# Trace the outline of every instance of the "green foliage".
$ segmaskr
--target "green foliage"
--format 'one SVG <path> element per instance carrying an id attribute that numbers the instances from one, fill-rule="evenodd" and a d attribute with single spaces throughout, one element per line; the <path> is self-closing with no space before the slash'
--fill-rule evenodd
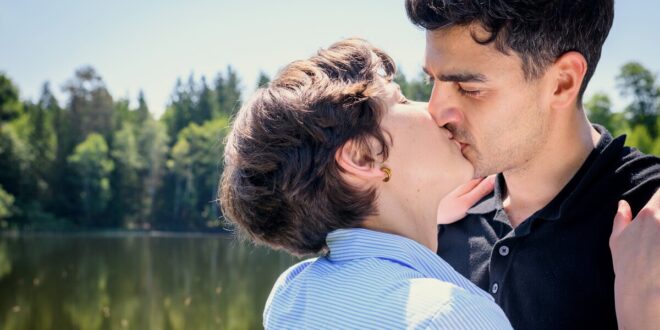
<path id="1" fill-rule="evenodd" d="M 67 98 L 66 104 L 61 106 L 46 83 L 37 102 L 20 100 L 17 87 L 4 75 L 0 73 L 0 228 L 55 230 L 110 228 L 183 230 L 221 230 L 215 202 L 218 180 L 222 170 L 223 141 L 228 131 L 229 122 L 241 103 L 240 76 L 230 67 L 218 74 L 210 85 L 203 76 L 198 80 L 192 75 L 184 82 L 178 79 L 164 114 L 157 120 L 150 114 L 144 93 L 140 92 L 134 107 L 128 99 L 113 99 L 99 74 L 91 66 L 78 69 L 64 87 Z M 602 124 L 615 135 L 628 134 L 627 144 L 648 153 L 660 155 L 660 91 L 655 74 L 638 63 L 633 62 L 623 66 L 617 80 L 618 86 L 629 104 L 625 109 L 614 109 L 610 97 L 604 93 L 596 94 L 583 105 L 592 122 Z M 404 95 L 411 100 L 428 101 L 432 90 L 422 73 L 409 81 L 400 71 L 393 79 L 399 84 Z M 267 85 L 270 79 L 262 71 L 258 79 L 258 87 Z"/>
<path id="2" fill-rule="evenodd" d="M 655 139 L 653 147 L 650 153 L 651 154 L 656 155 L 660 155 L 660 139 Z"/>
<path id="3" fill-rule="evenodd" d="M 143 124 L 137 136 L 138 152 L 142 161 L 146 166 L 141 169 L 139 173 L 141 180 L 141 194 L 139 199 L 136 204 L 140 207 L 140 220 L 145 227 L 151 227 L 151 223 L 154 217 L 154 206 L 157 192 L 162 187 L 163 179 L 166 173 L 166 165 L 168 150 L 168 137 L 165 126 L 163 124 L 152 119 L 148 119 Z"/>
<path id="4" fill-rule="evenodd" d="M 660 156 L 660 136 L 656 136 L 656 140 L 655 138 L 653 149 L 651 150 L 651 154 Z M 656 132 L 660 132 L 660 116 L 658 116 L 658 118 L 656 122 Z"/>
<path id="5" fill-rule="evenodd" d="M 418 75 L 416 79 L 409 81 L 407 79 L 403 73 L 399 71 L 394 78 L 394 80 L 400 87 L 402 92 L 407 99 L 415 101 L 426 102 L 430 99 L 431 94 L 433 86 L 426 81 L 425 75 L 423 72 Z"/>
<path id="6" fill-rule="evenodd" d="M 130 123 L 126 123 L 122 129 L 115 133 L 113 144 L 110 154 L 115 166 L 111 178 L 113 197 L 111 215 L 106 219 L 110 222 L 108 225 L 114 227 L 120 227 L 125 223 L 136 223 L 139 219 L 140 214 L 139 211 L 140 204 L 135 202 L 139 200 L 142 184 L 139 176 L 140 172 L 146 165 L 145 161 L 139 154 L 135 130 Z"/>
<path id="7" fill-rule="evenodd" d="M 205 77 L 202 77 L 201 82 L 201 87 L 198 93 L 198 98 L 194 113 L 193 122 L 199 124 L 201 124 L 213 118 L 215 113 L 217 113 L 217 105 L 215 101 L 215 95 L 213 90 L 208 87 Z"/>
<path id="8" fill-rule="evenodd" d="M 0 220 L 6 219 L 10 217 L 14 214 L 14 205 L 15 197 L 10 194 L 3 189 L 0 184 Z"/>
<path id="9" fill-rule="evenodd" d="M 169 136 L 177 136 L 181 130 L 192 123 L 201 124 L 222 115 L 220 110 L 224 105 L 219 102 L 218 97 L 218 93 L 224 91 L 224 86 L 216 86 L 214 90 L 208 85 L 204 76 L 199 84 L 195 81 L 194 76 L 190 75 L 187 85 L 184 85 L 179 78 L 172 96 L 172 101 L 166 110 L 162 119 L 168 129 Z"/>
<path id="10" fill-rule="evenodd" d="M 0 127 L 0 167 L 3 171 L 0 171 L 0 183 L 6 191 L 15 196 L 21 196 L 30 192 L 26 178 L 30 170 L 31 156 L 28 143 L 17 134 L 15 124 L 11 124 Z"/>
<path id="11" fill-rule="evenodd" d="M 651 135 L 655 135 L 658 133 L 654 127 L 658 114 L 660 106 L 660 86 L 656 86 L 656 75 L 652 73 L 638 62 L 631 62 L 624 65 L 621 69 L 621 71 L 617 77 L 617 83 L 622 95 L 632 98 L 632 103 L 629 104 L 624 111 L 629 119 L 631 126 L 643 125 L 649 129 Z"/>
<path id="12" fill-rule="evenodd" d="M 110 174 L 115 166 L 108 154 L 108 146 L 103 136 L 97 133 L 91 133 L 83 142 L 76 146 L 72 155 L 68 157 L 68 161 L 75 173 L 79 183 L 78 198 L 82 210 L 81 217 L 77 220 L 82 224 L 90 224 L 97 216 L 101 215 L 110 199 L 112 193 L 110 187 Z"/>
<path id="13" fill-rule="evenodd" d="M 107 141 L 111 138 L 113 127 L 113 116 L 115 113 L 115 106 L 112 98 L 99 74 L 92 67 L 84 67 L 76 71 L 74 79 L 67 82 L 64 88 L 69 95 L 68 108 L 70 113 L 67 119 L 71 121 L 75 144 L 79 143 L 86 138 L 89 133 L 100 133 Z"/>
<path id="14" fill-rule="evenodd" d="M 603 93 L 597 93 L 592 96 L 592 98 L 583 105 L 589 118 L 591 122 L 602 125 L 608 129 L 612 133 L 615 129 L 612 121 L 613 117 L 613 114 L 611 110 L 612 106 L 610 99 L 608 95 Z"/>
<path id="15" fill-rule="evenodd" d="M 237 74 L 230 65 L 228 66 L 225 74 L 219 73 L 215 82 L 215 91 L 219 108 L 220 116 L 231 116 L 241 107 L 241 101 L 240 80 Z"/>
<path id="16" fill-rule="evenodd" d="M 629 135 L 626 142 L 629 145 L 637 147 L 641 152 L 649 153 L 653 150 L 654 146 L 654 141 L 647 127 L 640 124 L 634 127 L 632 131 Z"/>
<path id="17" fill-rule="evenodd" d="M 637 62 L 630 62 L 623 66 L 617 78 L 617 84 L 622 95 L 632 101 L 621 111 L 613 111 L 612 104 L 608 95 L 601 93 L 594 94 L 584 105 L 587 115 L 591 121 L 602 125 L 615 135 L 628 134 L 626 144 L 635 147 L 644 152 L 660 156 L 660 86 L 656 85 L 656 75 Z"/>
<path id="18" fill-rule="evenodd" d="M 630 137 L 629 145 L 637 147 L 642 151 L 660 155 L 660 85 L 657 85 L 656 75 L 640 64 L 636 62 L 632 62 L 623 66 L 617 79 L 622 95 L 627 96 L 633 100 L 626 108 L 624 112 L 630 119 L 630 126 L 633 127 Z"/>
<path id="19" fill-rule="evenodd" d="M 208 219 L 218 217 L 214 214 L 217 183 L 222 165 L 220 156 L 223 152 L 223 146 L 222 142 L 227 132 L 228 124 L 227 118 L 219 118 L 200 126 L 194 123 L 180 132 L 176 143 L 171 151 L 171 160 L 167 166 L 177 178 L 174 182 L 174 195 L 172 209 L 172 214 L 177 218 L 186 218 L 199 219 L 200 222 L 189 224 L 197 228 L 205 226 Z"/>
<path id="20" fill-rule="evenodd" d="M 11 120 L 17 117 L 21 114 L 21 104 L 19 98 L 19 94 L 18 89 L 13 83 L 7 76 L 0 72 L 0 123 Z"/>
<path id="21" fill-rule="evenodd" d="M 153 119 L 152 118 L 147 105 L 145 96 L 143 91 L 142 90 L 139 92 L 138 99 L 138 107 L 136 111 L 135 109 L 135 117 L 134 121 L 139 125 L 144 123 L 145 122 L 149 119 Z"/>
<path id="22" fill-rule="evenodd" d="M 265 87 L 266 86 L 270 83 L 270 79 L 264 72 L 260 72 L 257 81 L 257 88 Z"/>

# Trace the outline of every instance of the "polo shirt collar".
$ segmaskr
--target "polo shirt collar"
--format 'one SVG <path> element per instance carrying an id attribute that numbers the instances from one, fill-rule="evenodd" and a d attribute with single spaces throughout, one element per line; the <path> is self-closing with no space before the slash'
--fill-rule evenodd
<path id="1" fill-rule="evenodd" d="M 564 211 L 570 208 L 576 197 L 581 195 L 583 190 L 595 177 L 601 169 L 619 154 L 624 145 L 626 136 L 624 135 L 614 139 L 608 131 L 602 126 L 594 124 L 594 128 L 601 134 L 601 138 L 597 144 L 578 171 L 570 181 L 550 203 L 530 217 L 533 218 L 540 218 L 546 220 L 557 220 L 561 218 Z M 503 175 L 499 172 L 496 179 L 493 192 L 482 199 L 466 212 L 469 214 L 484 214 L 496 212 L 495 219 L 509 223 L 503 208 L 503 197 L 506 192 L 506 183 Z"/>
<path id="2" fill-rule="evenodd" d="M 483 198 L 473 206 L 469 209 L 467 211 L 468 214 L 484 214 L 492 212 L 502 208 L 503 202 L 503 190 L 506 186 L 505 184 L 503 175 L 500 173 L 496 175 L 496 177 L 493 192 Z"/>
<path id="3" fill-rule="evenodd" d="M 326 240 L 330 252 L 326 257 L 332 262 L 344 262 L 367 258 L 377 258 L 391 261 L 403 265 L 420 273 L 426 277 L 433 278 L 452 283 L 474 294 L 492 299 L 492 297 L 455 271 L 449 264 L 428 248 L 417 242 L 402 236 L 361 228 L 352 228 L 350 229 L 339 229 L 329 233 Z"/>

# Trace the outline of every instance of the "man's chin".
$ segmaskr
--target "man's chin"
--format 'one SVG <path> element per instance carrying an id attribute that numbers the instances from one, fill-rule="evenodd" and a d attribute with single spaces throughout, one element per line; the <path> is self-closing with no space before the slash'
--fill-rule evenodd
<path id="1" fill-rule="evenodd" d="M 482 177 L 484 177 L 479 174 L 482 172 L 480 169 L 479 163 L 474 159 L 468 155 L 467 155 L 463 153 L 463 157 L 470 163 L 473 169 L 473 174 L 472 179 L 474 179 Z"/>
<path id="2" fill-rule="evenodd" d="M 480 178 L 487 177 L 487 176 L 499 173 L 500 172 L 492 168 L 486 168 L 482 166 L 479 166 L 479 164 L 474 164 L 473 162 L 474 168 L 474 174 L 473 178 Z"/>

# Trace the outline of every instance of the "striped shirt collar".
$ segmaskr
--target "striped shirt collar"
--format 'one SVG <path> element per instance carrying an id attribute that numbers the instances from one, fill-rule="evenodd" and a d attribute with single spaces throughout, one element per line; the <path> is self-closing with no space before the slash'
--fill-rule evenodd
<path id="1" fill-rule="evenodd" d="M 388 260 L 404 265 L 420 273 L 425 277 L 434 278 L 457 285 L 469 292 L 493 300 L 492 296 L 482 290 L 458 273 L 446 262 L 425 246 L 415 241 L 402 236 L 360 228 L 340 229 L 330 232 L 326 239 L 330 252 L 327 257 L 332 262 L 345 262 L 358 259 L 369 258 L 376 258 Z"/>

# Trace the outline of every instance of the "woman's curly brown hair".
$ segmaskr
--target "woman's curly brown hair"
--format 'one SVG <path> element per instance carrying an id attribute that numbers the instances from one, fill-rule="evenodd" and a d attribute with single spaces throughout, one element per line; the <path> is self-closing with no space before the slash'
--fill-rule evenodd
<path id="1" fill-rule="evenodd" d="M 379 125 L 385 110 L 379 99 L 382 87 L 377 78 L 391 79 L 396 69 L 393 60 L 381 50 L 360 39 L 348 39 L 334 44 L 306 60 L 296 61 L 285 67 L 269 85 L 256 91 L 239 111 L 227 140 L 224 155 L 225 164 L 219 191 L 219 198 L 223 215 L 254 241 L 298 255 L 317 253 L 325 249 L 325 238 L 334 229 L 359 227 L 366 217 L 375 213 L 376 192 L 372 189 L 350 186 L 340 178 L 341 169 L 335 161 L 336 151 L 348 141 L 352 141 L 365 151 L 364 155 L 372 155 L 369 140 L 375 141 L 380 149 L 377 153 L 385 160 L 388 154 L 388 143 Z"/>

